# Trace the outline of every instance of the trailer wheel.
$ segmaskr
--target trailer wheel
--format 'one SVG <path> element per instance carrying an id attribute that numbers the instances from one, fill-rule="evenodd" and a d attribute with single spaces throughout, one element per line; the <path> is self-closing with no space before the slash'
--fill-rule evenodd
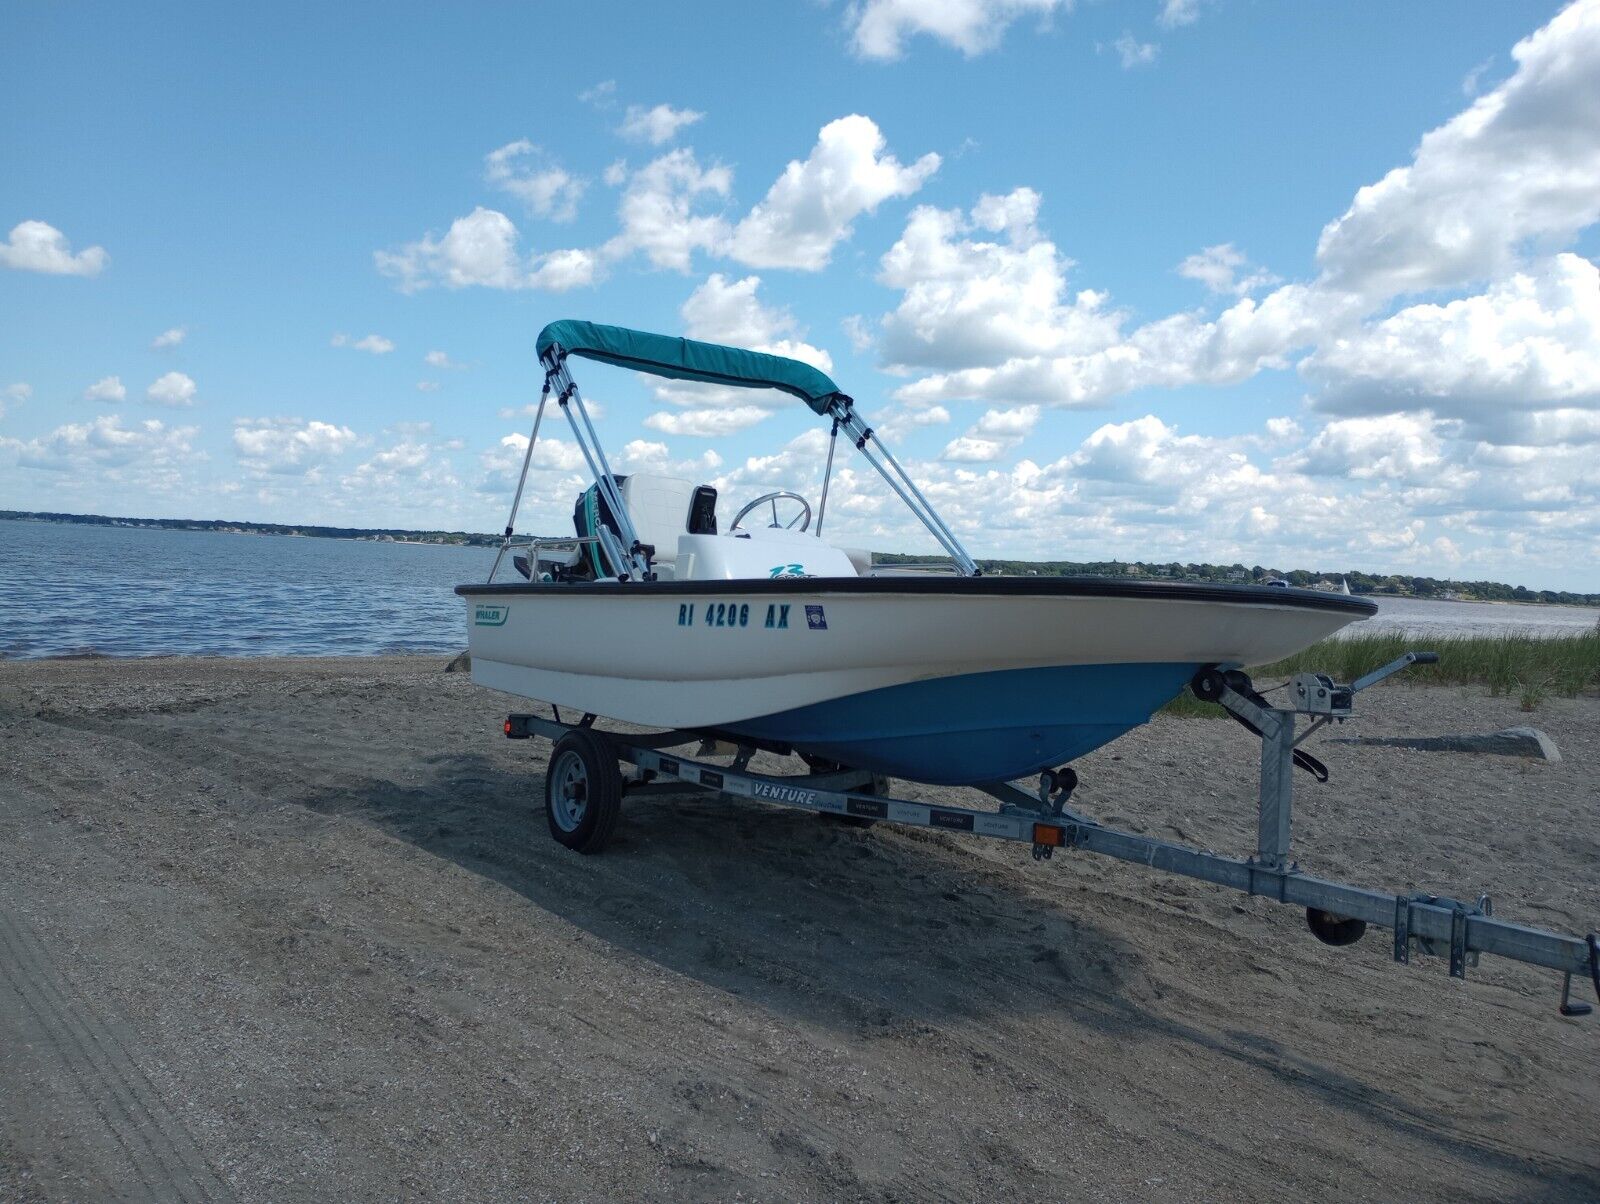
<path id="1" fill-rule="evenodd" d="M 550 833 L 558 843 L 579 853 L 590 854 L 601 852 L 611 842 L 621 810 L 622 782 L 616 757 L 601 736 L 586 728 L 568 731 L 556 742 L 549 761 L 546 780 L 546 809 Z"/>
<path id="2" fill-rule="evenodd" d="M 1306 915 L 1308 926 L 1317 939 L 1328 945 L 1338 947 L 1351 945 L 1362 938 L 1367 928 L 1366 922 L 1360 919 L 1341 916 L 1317 908 L 1307 908 Z"/>

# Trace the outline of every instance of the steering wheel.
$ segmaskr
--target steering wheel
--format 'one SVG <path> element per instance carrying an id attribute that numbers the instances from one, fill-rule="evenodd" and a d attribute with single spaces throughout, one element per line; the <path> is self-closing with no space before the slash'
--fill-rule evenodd
<path id="1" fill-rule="evenodd" d="M 784 489 L 763 494 L 740 509 L 729 527 L 730 532 L 738 530 L 743 519 L 759 506 L 770 503 L 772 507 L 772 521 L 768 527 L 794 530 L 798 523 L 798 530 L 803 532 L 808 529 L 812 512 L 810 504 L 804 496 Z M 798 503 L 802 512 L 785 525 L 779 522 L 776 502 L 781 499 L 789 499 Z"/>

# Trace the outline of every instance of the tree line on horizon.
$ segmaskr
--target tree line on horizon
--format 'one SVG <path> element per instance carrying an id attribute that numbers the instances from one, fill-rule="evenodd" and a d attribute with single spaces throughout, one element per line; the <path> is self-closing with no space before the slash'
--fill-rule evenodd
<path id="1" fill-rule="evenodd" d="M 1259 584 L 1279 578 L 1291 585 L 1306 588 L 1347 580 L 1353 594 L 1452 600 L 1503 601 L 1600 606 L 1600 593 L 1529 589 L 1500 582 L 1447 579 L 1401 574 L 1371 574 L 1356 570 L 1285 570 L 1261 565 L 1123 561 L 1032 561 L 1016 559 L 982 559 L 977 562 L 985 573 L 1014 576 L 1083 576 L 1126 577 L 1233 584 Z M 113 516 L 0 510 L 0 519 L 39 521 L 74 524 L 349 539 L 386 539 L 460 546 L 494 547 L 501 542 L 498 534 L 458 531 L 344 527 L 218 520 L 132 518 Z M 874 562 L 887 564 L 927 562 L 927 555 L 874 552 Z"/>

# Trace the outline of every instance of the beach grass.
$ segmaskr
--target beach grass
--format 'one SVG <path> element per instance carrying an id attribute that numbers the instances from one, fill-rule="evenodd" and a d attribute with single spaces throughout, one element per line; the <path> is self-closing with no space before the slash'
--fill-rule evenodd
<path id="1" fill-rule="evenodd" d="M 1572 697 L 1600 691 L 1600 629 L 1575 635 L 1549 638 L 1509 635 L 1413 638 L 1402 634 L 1359 635 L 1322 641 L 1291 657 L 1249 671 L 1260 690 L 1301 672 L 1324 672 L 1347 684 L 1411 651 L 1437 652 L 1438 664 L 1415 665 L 1389 680 L 1399 684 L 1423 685 L 1438 684 L 1482 686 L 1492 695 L 1515 695 L 1525 710 L 1535 710 L 1547 696 Z M 1164 713 L 1185 717 L 1221 717 L 1225 712 L 1215 704 L 1199 702 L 1187 689 L 1163 708 Z"/>

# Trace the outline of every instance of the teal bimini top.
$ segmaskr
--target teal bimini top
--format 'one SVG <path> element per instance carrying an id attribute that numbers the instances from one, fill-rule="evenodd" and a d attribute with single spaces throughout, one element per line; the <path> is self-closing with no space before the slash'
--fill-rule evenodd
<path id="1" fill-rule="evenodd" d="M 547 325 L 537 337 L 537 353 L 542 361 L 571 354 L 662 377 L 750 388 L 774 388 L 805 401 L 818 415 L 826 415 L 833 399 L 850 400 L 826 374 L 803 362 L 765 353 L 576 320 L 560 320 Z"/>

